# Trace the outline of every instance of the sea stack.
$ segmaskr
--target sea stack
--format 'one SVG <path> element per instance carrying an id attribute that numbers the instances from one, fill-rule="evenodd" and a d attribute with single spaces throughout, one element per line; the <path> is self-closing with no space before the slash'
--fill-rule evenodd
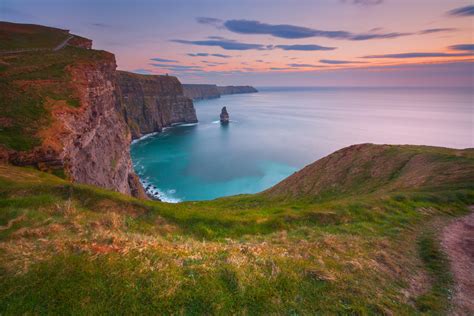
<path id="1" fill-rule="evenodd" d="M 229 115 L 227 111 L 226 106 L 224 106 L 221 111 L 220 118 L 221 125 L 222 124 L 228 124 L 229 122 Z"/>

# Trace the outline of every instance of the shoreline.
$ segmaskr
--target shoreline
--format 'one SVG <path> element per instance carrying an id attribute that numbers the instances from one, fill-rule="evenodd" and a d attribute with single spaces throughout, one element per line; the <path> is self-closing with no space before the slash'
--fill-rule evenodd
<path id="1" fill-rule="evenodd" d="M 169 129 L 177 127 L 194 126 L 199 124 L 198 122 L 194 123 L 189 123 L 184 122 L 180 123 L 174 123 L 170 125 L 172 126 L 163 127 L 161 131 L 157 132 L 154 132 L 145 134 L 138 138 L 132 140 L 130 144 L 130 145 L 135 144 L 150 137 L 158 135 L 164 132 Z"/>

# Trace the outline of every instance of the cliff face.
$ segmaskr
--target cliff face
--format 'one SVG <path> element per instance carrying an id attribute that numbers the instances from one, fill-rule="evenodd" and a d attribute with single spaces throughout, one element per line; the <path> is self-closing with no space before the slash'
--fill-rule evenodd
<path id="1" fill-rule="evenodd" d="M 67 43 L 67 45 L 76 47 L 81 48 L 88 49 L 92 49 L 92 40 L 85 38 L 77 36 L 73 36 Z"/>
<path id="2" fill-rule="evenodd" d="M 222 86 L 202 84 L 183 84 L 184 91 L 184 95 L 194 100 L 218 98 L 222 95 L 234 94 L 247 93 L 255 93 L 259 91 L 253 87 L 249 86 Z"/>
<path id="3" fill-rule="evenodd" d="M 35 52 L 24 52 L 16 54 L 6 69 L 0 92 L 3 124 L 0 129 L 0 160 L 19 165 L 33 165 L 41 170 L 56 173 L 76 182 L 94 185 L 139 197 L 145 197 L 145 193 L 133 171 L 129 150 L 131 136 L 128 128 L 120 113 L 116 112 L 116 64 L 114 55 L 106 52 L 84 49 L 89 47 L 90 40 L 78 38 L 78 47 L 65 47 L 55 51 L 46 51 L 40 55 Z"/>
<path id="4" fill-rule="evenodd" d="M 200 84 L 183 84 L 184 95 L 189 98 L 195 100 L 208 99 L 215 98 L 219 98 L 221 94 L 220 93 L 216 85 Z"/>
<path id="5" fill-rule="evenodd" d="M 80 93 L 81 105 L 81 111 L 73 113 L 64 113 L 61 117 L 65 126 L 70 132 L 67 137 L 63 139 L 64 146 L 63 157 L 69 175 L 78 182 L 92 184 L 125 193 L 139 196 L 142 190 L 137 177 L 133 171 L 129 152 L 130 134 L 126 124 L 115 108 L 116 102 L 115 66 L 115 58 L 111 55 L 108 61 L 96 64 L 88 64 L 75 67 L 71 72 Z"/>
<path id="6" fill-rule="evenodd" d="M 193 123 L 198 122 L 192 100 L 183 95 L 183 87 L 176 77 L 168 76 L 142 75 L 119 71 L 118 70 L 117 75 L 119 102 L 118 106 L 131 130 L 133 138 L 138 138 L 145 134 L 155 132 L 160 132 L 162 128 L 178 123 Z"/>

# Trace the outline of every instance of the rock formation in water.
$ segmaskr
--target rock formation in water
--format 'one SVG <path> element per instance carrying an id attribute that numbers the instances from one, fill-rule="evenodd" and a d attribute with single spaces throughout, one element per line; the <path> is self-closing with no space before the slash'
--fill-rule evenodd
<path id="1" fill-rule="evenodd" d="M 250 86 L 220 86 L 208 84 L 183 84 L 184 94 L 185 96 L 194 100 L 218 98 L 222 95 L 244 93 L 255 93 L 259 91 Z"/>
<path id="2" fill-rule="evenodd" d="M 142 75 L 121 71 L 117 71 L 117 75 L 119 102 L 118 106 L 131 130 L 132 138 L 138 138 L 145 134 L 162 131 L 163 127 L 167 127 L 179 123 L 196 123 L 197 119 L 192 100 L 183 95 L 183 87 L 177 78 L 172 76 Z"/>
<path id="3" fill-rule="evenodd" d="M 94 185 L 139 197 L 145 197 L 144 191 L 132 167 L 129 150 L 131 136 L 127 125 L 122 116 L 116 109 L 116 62 L 113 54 L 89 49 L 91 41 L 78 37 L 64 46 L 65 38 L 73 36 L 65 31 L 41 26 L 6 23 L 1 25 L 15 40 L 11 48 L 16 48 L 14 44 L 19 42 L 28 45 L 31 33 L 38 37 L 46 35 L 44 41 L 57 37 L 56 41 L 40 55 L 35 53 L 38 48 L 24 48 L 8 55 L 9 62 L 4 70 L 4 78 L 1 83 L 0 99 L 4 100 L 2 118 L 0 149 L 2 160 L 18 165 L 32 165 L 44 171 L 49 171 L 76 182 Z M 19 117 L 11 103 L 22 109 Z M 76 43 L 79 47 L 69 47 Z M 6 58 L 0 55 L 0 60 Z"/>
<path id="4" fill-rule="evenodd" d="M 222 124 L 228 124 L 229 122 L 229 115 L 227 111 L 226 106 L 224 106 L 221 111 L 220 118 L 221 125 Z"/>

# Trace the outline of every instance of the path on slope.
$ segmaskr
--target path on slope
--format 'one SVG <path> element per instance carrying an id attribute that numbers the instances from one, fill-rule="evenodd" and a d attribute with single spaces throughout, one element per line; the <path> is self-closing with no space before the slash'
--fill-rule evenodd
<path id="1" fill-rule="evenodd" d="M 442 245 L 449 258 L 450 263 L 455 283 L 455 290 L 453 315 L 474 315 L 474 207 L 472 205 L 470 214 L 454 221 L 443 230 L 442 237 Z"/>
<path id="2" fill-rule="evenodd" d="M 40 51 L 58 51 L 64 48 L 73 37 L 74 39 L 74 35 L 69 35 L 68 37 L 59 44 L 53 48 L 34 48 L 18 49 L 6 51 L 0 51 L 0 55 L 14 54 L 19 53 L 29 52 Z"/>
<path id="3" fill-rule="evenodd" d="M 65 47 L 69 41 L 70 40 L 74 37 L 73 35 L 69 35 L 66 39 L 54 48 L 53 47 L 53 51 L 57 51 Z"/>

